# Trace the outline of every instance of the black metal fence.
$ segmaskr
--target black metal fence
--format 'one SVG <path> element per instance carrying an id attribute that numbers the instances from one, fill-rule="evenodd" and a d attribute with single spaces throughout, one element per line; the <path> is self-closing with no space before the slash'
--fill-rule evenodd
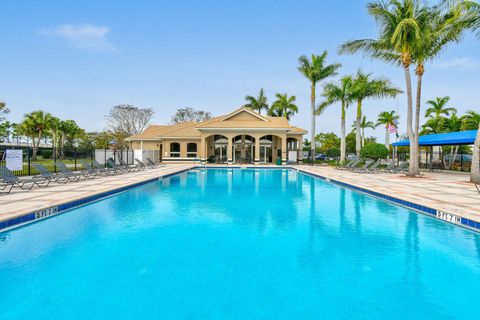
<path id="1" fill-rule="evenodd" d="M 134 164 L 134 155 L 133 150 L 113 150 L 109 149 L 81 150 L 75 148 L 53 149 L 42 148 L 35 150 L 31 147 L 22 147 L 0 146 L 0 166 L 12 166 L 12 164 L 8 164 L 7 157 L 8 150 L 21 150 L 21 169 L 11 171 L 18 176 L 29 176 L 38 174 L 33 165 L 33 164 L 38 163 L 43 165 L 53 172 L 57 172 L 56 161 L 62 161 L 69 169 L 76 171 L 85 169 L 82 164 L 83 161 L 90 163 L 94 160 L 107 167 L 107 160 L 110 159 L 114 160 L 116 164 L 120 164 L 120 159 L 129 164 Z M 18 161 L 16 165 L 18 168 Z"/>
<path id="2" fill-rule="evenodd" d="M 455 154 L 449 153 L 435 152 L 431 153 L 426 151 L 420 153 L 419 159 L 420 167 L 421 169 L 434 171 L 441 170 L 446 170 L 466 172 L 470 172 L 472 160 L 472 154 L 461 153 Z M 401 152 L 397 154 L 397 161 L 409 161 L 409 152 Z"/>

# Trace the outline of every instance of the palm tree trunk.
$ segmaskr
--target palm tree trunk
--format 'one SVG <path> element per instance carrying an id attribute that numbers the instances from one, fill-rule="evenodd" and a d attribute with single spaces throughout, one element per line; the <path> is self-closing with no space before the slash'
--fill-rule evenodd
<path id="1" fill-rule="evenodd" d="M 357 107 L 356 126 L 356 155 L 357 159 L 360 158 L 361 142 L 361 131 L 360 124 L 361 126 L 362 108 L 362 102 L 363 101 L 359 100 L 357 102 Z"/>
<path id="2" fill-rule="evenodd" d="M 362 128 L 361 131 L 361 147 L 362 149 L 365 145 L 365 136 L 364 129 L 366 128 Z"/>
<path id="3" fill-rule="evenodd" d="M 416 102 L 415 125 L 414 138 L 415 136 L 415 162 L 414 160 L 415 168 L 415 173 L 416 175 L 420 175 L 419 161 L 419 146 L 418 142 L 419 134 L 419 128 L 421 104 L 422 82 L 423 70 L 423 66 L 417 68 L 418 72 L 417 77 L 417 85 Z"/>
<path id="4" fill-rule="evenodd" d="M 315 148 L 316 144 L 315 139 L 315 83 L 312 82 L 311 87 L 311 150 L 312 164 L 314 163 L 315 159 Z"/>
<path id="5" fill-rule="evenodd" d="M 345 163 L 346 155 L 346 129 L 345 120 L 346 116 L 345 105 L 346 104 L 342 103 L 341 116 L 341 137 L 340 156 L 340 164 L 344 164 Z"/>
<path id="6" fill-rule="evenodd" d="M 386 127 L 385 138 L 385 146 L 389 151 L 389 133 L 388 126 Z"/>
<path id="7" fill-rule="evenodd" d="M 409 65 L 404 65 L 404 69 L 406 85 L 407 99 L 407 133 L 409 137 L 410 144 L 409 151 L 410 159 L 408 176 L 415 177 L 416 175 L 415 156 L 416 158 L 415 145 L 415 140 L 412 121 L 413 115 L 413 111 L 412 90 L 411 83 L 410 70 Z"/>
<path id="8" fill-rule="evenodd" d="M 457 146 L 459 145 L 455 146 L 455 150 L 450 164 L 450 169 L 451 167 L 455 162 L 457 157 L 459 146 Z"/>
<path id="9" fill-rule="evenodd" d="M 480 124 L 479 126 L 474 144 L 473 151 L 472 161 L 471 166 L 471 172 L 470 181 L 474 183 L 480 183 Z"/>

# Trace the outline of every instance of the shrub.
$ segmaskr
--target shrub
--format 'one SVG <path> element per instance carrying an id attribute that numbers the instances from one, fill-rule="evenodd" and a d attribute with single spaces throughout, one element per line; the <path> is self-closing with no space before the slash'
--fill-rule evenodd
<path id="1" fill-rule="evenodd" d="M 360 153 L 363 158 L 376 159 L 374 160 L 380 159 L 387 158 L 389 154 L 389 152 L 385 145 L 376 143 L 371 143 L 366 145 L 362 148 Z"/>
<path id="2" fill-rule="evenodd" d="M 340 155 L 340 149 L 338 148 L 330 148 L 326 150 L 325 149 L 325 154 L 327 157 L 334 158 L 338 158 Z"/>

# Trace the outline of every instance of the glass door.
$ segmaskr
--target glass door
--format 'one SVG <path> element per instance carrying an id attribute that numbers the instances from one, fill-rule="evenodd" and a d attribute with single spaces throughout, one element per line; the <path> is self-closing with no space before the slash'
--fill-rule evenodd
<path id="1" fill-rule="evenodd" d="M 215 161 L 218 163 L 226 163 L 227 161 L 227 145 L 215 145 Z"/>
<path id="2" fill-rule="evenodd" d="M 263 163 L 271 163 L 272 161 L 272 147 L 267 145 L 262 145 L 264 146 L 260 146 L 260 162 Z"/>

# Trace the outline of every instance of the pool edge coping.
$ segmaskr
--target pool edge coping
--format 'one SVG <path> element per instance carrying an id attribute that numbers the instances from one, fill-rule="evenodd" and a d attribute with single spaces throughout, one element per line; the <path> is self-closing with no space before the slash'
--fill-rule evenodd
<path id="1" fill-rule="evenodd" d="M 308 175 L 321 179 L 323 181 L 344 187 L 391 203 L 414 211 L 443 222 L 462 227 L 480 233 L 480 222 L 463 217 L 457 214 L 441 210 L 402 199 L 397 197 L 393 197 L 377 191 L 369 190 L 369 189 L 352 184 L 315 173 L 299 168 L 291 167 L 290 168 L 302 173 Z"/>
<path id="2" fill-rule="evenodd" d="M 62 214 L 76 208 L 102 200 L 110 197 L 159 180 L 188 171 L 196 167 L 194 166 L 177 171 L 168 173 L 134 183 L 109 190 L 97 193 L 60 203 L 47 207 L 20 214 L 14 218 L 10 218 L 0 221 L 0 234 L 33 223 Z"/>

